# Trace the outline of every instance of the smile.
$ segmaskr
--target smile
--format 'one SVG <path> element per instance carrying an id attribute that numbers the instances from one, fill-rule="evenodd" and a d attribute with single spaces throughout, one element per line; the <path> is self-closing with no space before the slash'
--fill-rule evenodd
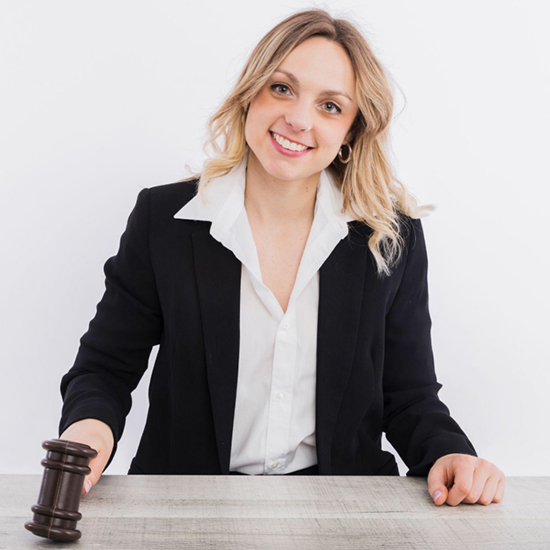
<path id="1" fill-rule="evenodd" d="M 280 152 L 288 156 L 302 156 L 306 154 L 314 148 L 308 147 L 291 141 L 271 131 L 270 130 L 271 140 L 275 148 Z"/>

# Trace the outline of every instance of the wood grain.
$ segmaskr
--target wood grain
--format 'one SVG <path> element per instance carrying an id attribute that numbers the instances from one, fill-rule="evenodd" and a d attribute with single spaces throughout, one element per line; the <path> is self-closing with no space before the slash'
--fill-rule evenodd
<path id="1" fill-rule="evenodd" d="M 504 500 L 488 505 L 462 503 L 458 506 L 436 506 L 428 495 L 426 479 L 389 476 L 126 476 L 105 475 L 89 494 L 82 497 L 79 510 L 84 517 L 77 525 L 83 536 L 77 543 L 57 543 L 35 536 L 22 526 L 32 518 L 31 506 L 36 502 L 41 482 L 41 475 L 0 475 L 0 549 L 23 549 L 62 544 L 63 549 L 74 548 L 153 550 L 181 548 L 206 549 L 266 549 L 271 548 L 307 550 L 332 549 L 465 549 L 550 549 L 550 477 L 507 477 Z"/>

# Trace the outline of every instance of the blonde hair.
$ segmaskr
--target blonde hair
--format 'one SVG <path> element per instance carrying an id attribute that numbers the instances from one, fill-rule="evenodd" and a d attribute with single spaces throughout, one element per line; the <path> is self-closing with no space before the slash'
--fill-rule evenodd
<path id="1" fill-rule="evenodd" d="M 205 187 L 211 179 L 225 175 L 242 160 L 247 144 L 245 138 L 245 123 L 249 105 L 275 70 L 297 45 L 314 36 L 321 36 L 340 44 L 348 54 L 355 73 L 358 113 L 350 129 L 353 136 L 349 143 L 352 149 L 350 162 L 342 163 L 337 155 L 327 169 L 331 171 L 342 192 L 343 211 L 347 210 L 357 219 L 373 229 L 367 244 L 376 261 L 378 276 L 390 275 L 390 268 L 398 262 L 404 243 L 400 230 L 401 213 L 412 218 L 422 217 L 423 212 L 435 209 L 434 205 L 418 206 L 417 201 L 396 178 L 388 158 L 389 128 L 393 110 L 393 96 L 388 82 L 389 77 L 361 32 L 350 21 L 334 18 L 324 10 L 315 8 L 297 12 L 282 21 L 266 34 L 255 47 L 240 74 L 235 85 L 220 107 L 208 121 L 208 138 L 203 148 L 212 147 L 216 155 L 205 161 L 202 171 L 179 181 L 189 181 L 199 178 L 198 193 L 202 195 Z M 223 145 L 219 147 L 217 140 L 223 136 Z"/>

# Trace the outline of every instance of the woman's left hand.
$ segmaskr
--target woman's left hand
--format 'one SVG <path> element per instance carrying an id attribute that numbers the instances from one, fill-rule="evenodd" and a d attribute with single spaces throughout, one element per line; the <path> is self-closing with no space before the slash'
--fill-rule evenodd
<path id="1" fill-rule="evenodd" d="M 456 506 L 463 501 L 467 503 L 480 503 L 484 505 L 488 505 L 493 502 L 499 503 L 504 496 L 505 474 L 493 464 L 482 458 L 460 453 L 454 453 L 440 457 L 433 465 L 428 474 L 428 490 L 434 501 L 438 505 L 445 503 L 452 506 Z M 438 490 L 441 494 L 437 495 Z"/>

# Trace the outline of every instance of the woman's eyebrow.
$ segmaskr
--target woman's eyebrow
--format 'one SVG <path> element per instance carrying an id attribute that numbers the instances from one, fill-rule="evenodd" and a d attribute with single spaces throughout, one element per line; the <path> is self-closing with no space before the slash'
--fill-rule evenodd
<path id="1" fill-rule="evenodd" d="M 341 91 L 331 90 L 325 90 L 320 94 L 327 95 L 331 96 L 338 95 L 342 96 L 346 98 L 351 102 L 353 101 L 350 96 L 346 93 Z M 285 70 L 277 69 L 273 72 L 278 72 L 284 74 L 299 88 L 299 82 L 296 76 L 290 72 Z"/>

